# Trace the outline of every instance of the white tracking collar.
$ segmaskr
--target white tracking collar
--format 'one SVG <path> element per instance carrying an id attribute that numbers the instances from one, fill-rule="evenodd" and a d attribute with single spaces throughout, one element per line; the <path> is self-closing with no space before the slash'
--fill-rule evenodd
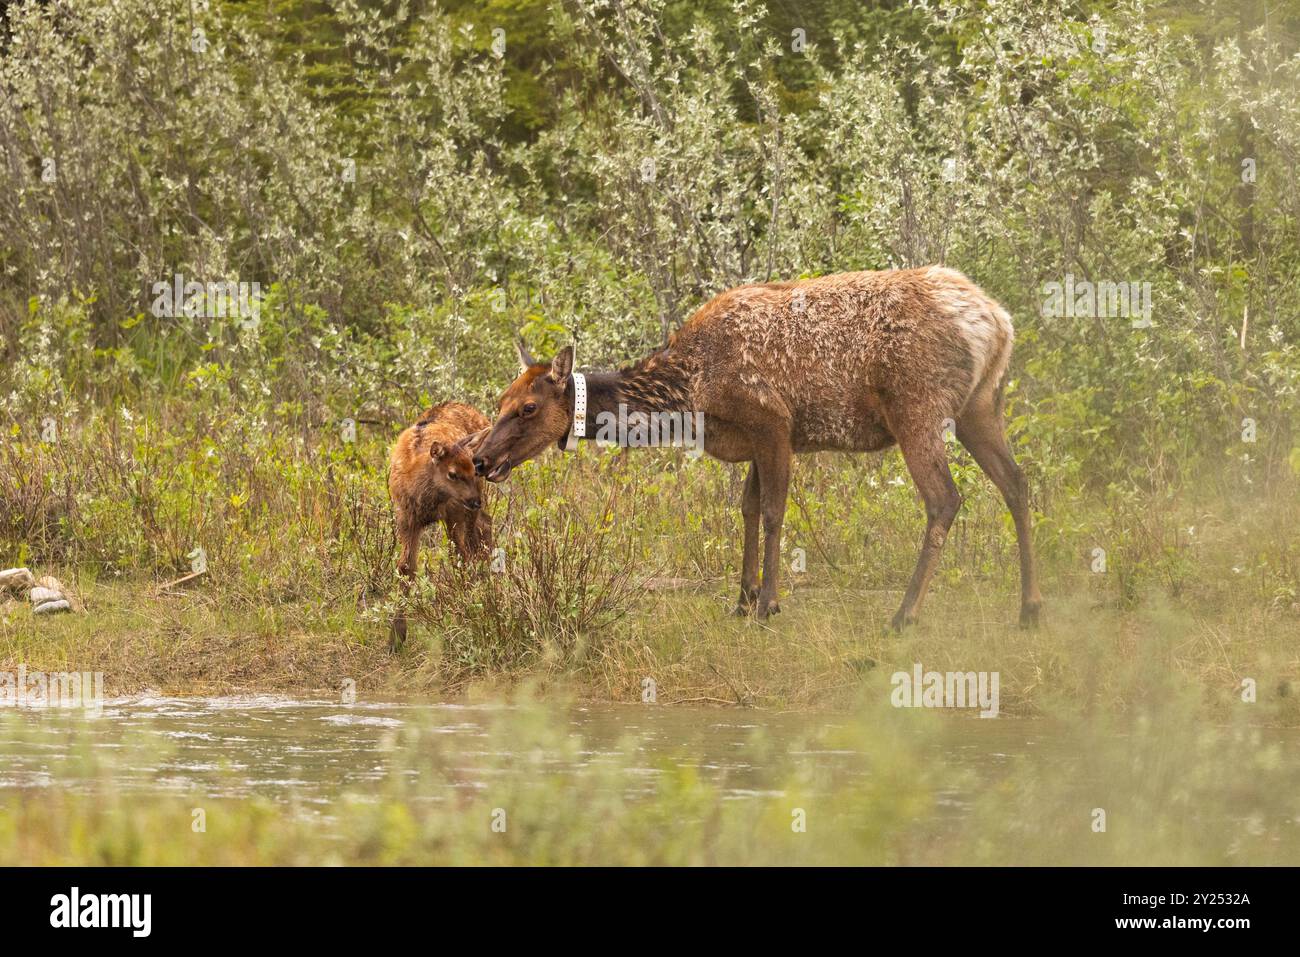
<path id="1" fill-rule="evenodd" d="M 563 449 L 568 452 L 577 449 L 578 439 L 586 437 L 587 386 L 583 373 L 573 372 L 572 376 L 575 396 L 574 412 L 572 426 L 564 441 Z"/>

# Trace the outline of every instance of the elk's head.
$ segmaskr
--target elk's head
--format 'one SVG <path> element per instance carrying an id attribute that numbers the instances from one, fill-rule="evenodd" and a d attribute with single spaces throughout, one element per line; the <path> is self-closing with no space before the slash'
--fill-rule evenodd
<path id="1" fill-rule="evenodd" d="M 476 449 L 486 437 L 489 430 L 484 429 L 453 444 L 435 442 L 430 446 L 429 454 L 433 469 L 433 479 L 441 499 L 454 502 L 472 511 L 478 510 L 482 505 L 481 493 L 482 487 L 476 476 L 473 458 Z"/>
<path id="2" fill-rule="evenodd" d="M 514 467 L 536 456 L 553 444 L 562 444 L 572 425 L 573 405 L 570 382 L 573 364 L 573 348 L 569 346 L 560 351 L 550 363 L 536 362 L 521 342 L 517 342 L 521 372 L 502 395 L 498 408 L 498 419 L 478 449 L 474 462 L 477 472 L 493 482 L 504 481 Z"/>

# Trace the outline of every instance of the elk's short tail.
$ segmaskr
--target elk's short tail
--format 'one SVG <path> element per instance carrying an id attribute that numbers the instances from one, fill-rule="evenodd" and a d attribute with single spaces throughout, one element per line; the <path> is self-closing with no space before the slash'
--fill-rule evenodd
<path id="1" fill-rule="evenodd" d="M 964 275 L 950 268 L 934 266 L 925 270 L 933 285 L 934 302 L 938 313 L 949 321 L 944 334 L 958 336 L 964 347 L 968 388 L 964 397 L 958 396 L 957 417 L 968 408 L 1000 413 L 1014 338 L 1012 321 L 1007 311 Z"/>
<path id="2" fill-rule="evenodd" d="M 983 379 L 977 386 L 977 392 L 988 389 L 995 414 L 1000 417 L 1004 411 L 1005 391 L 1008 377 L 1014 337 L 1014 330 L 1011 318 L 1005 309 L 995 303 L 991 303 L 991 318 L 995 325 L 997 332 L 998 347 L 989 362 Z"/>
<path id="3" fill-rule="evenodd" d="M 1001 415 L 1014 338 L 1014 331 L 1010 315 L 994 301 L 982 295 L 966 307 L 961 316 L 960 326 L 969 351 L 972 386 L 963 407 L 985 410 Z"/>

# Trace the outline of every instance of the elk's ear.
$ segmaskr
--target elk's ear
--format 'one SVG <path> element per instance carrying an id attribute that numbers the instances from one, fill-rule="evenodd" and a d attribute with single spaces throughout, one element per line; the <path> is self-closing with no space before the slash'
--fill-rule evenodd
<path id="1" fill-rule="evenodd" d="M 572 372 L 574 352 L 572 346 L 567 346 L 555 356 L 552 362 L 550 377 L 557 382 L 564 382 Z"/>
<path id="2" fill-rule="evenodd" d="M 462 438 L 458 444 L 465 451 L 472 456 L 476 453 L 491 431 L 492 426 L 488 426 L 481 430 Z"/>
<path id="3" fill-rule="evenodd" d="M 435 442 L 431 444 L 429 452 L 430 458 L 435 460 L 443 458 L 449 450 L 447 446 L 440 442 Z"/>
<path id="4" fill-rule="evenodd" d="M 528 350 L 521 336 L 515 340 L 515 346 L 520 367 L 521 372 L 526 370 L 537 362 Z"/>

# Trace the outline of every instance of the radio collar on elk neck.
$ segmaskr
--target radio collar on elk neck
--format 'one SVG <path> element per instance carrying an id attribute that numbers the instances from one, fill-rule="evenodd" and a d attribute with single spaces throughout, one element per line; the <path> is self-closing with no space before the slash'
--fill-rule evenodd
<path id="1" fill-rule="evenodd" d="M 564 451 L 572 451 L 577 448 L 578 440 L 586 437 L 587 388 L 585 377 L 582 373 L 572 372 L 571 377 L 574 390 L 574 408 L 571 428 L 566 436 L 562 447 Z"/>

